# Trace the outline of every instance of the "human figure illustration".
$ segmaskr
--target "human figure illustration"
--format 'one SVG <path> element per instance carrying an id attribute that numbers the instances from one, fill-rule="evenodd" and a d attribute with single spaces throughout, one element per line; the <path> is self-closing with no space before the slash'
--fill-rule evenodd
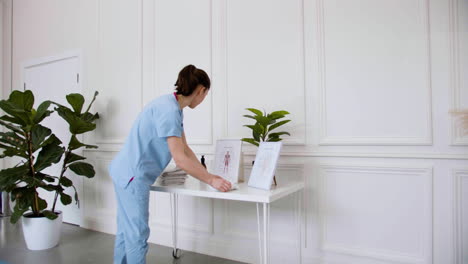
<path id="1" fill-rule="evenodd" d="M 228 173 L 229 169 L 230 158 L 230 154 L 229 151 L 227 151 L 224 157 L 224 167 L 223 171 L 224 173 Z"/>

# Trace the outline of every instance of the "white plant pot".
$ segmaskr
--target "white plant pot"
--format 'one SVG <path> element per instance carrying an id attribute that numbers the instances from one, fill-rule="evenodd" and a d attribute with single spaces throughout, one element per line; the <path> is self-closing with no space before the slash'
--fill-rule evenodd
<path id="1" fill-rule="evenodd" d="M 56 211 L 59 213 L 57 219 L 51 220 L 45 217 L 27 217 L 23 215 L 22 220 L 22 224 L 25 241 L 28 249 L 33 250 L 43 250 L 48 249 L 54 247 L 58 244 L 60 237 L 63 215 L 62 211 Z"/>

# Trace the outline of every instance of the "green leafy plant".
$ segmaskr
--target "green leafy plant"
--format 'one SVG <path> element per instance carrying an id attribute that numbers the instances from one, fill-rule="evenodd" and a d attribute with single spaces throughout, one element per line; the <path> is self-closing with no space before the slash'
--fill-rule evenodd
<path id="1" fill-rule="evenodd" d="M 72 204 L 72 197 L 64 192 L 66 187 L 73 187 L 75 192 L 74 199 L 79 206 L 79 197 L 71 179 L 65 175 L 68 169 L 79 175 L 91 178 L 96 174 L 91 164 L 84 162 L 86 158 L 73 152 L 83 147 L 88 148 L 97 148 L 97 146 L 84 144 L 78 140 L 77 135 L 91 131 L 96 128 L 95 122 L 99 117 L 98 113 L 90 113 L 89 111 L 98 94 L 96 91 L 93 99 L 85 111 L 82 111 L 85 100 L 82 95 L 76 93 L 67 95 L 66 98 L 71 108 L 48 100 L 43 102 L 34 110 L 34 96 L 31 90 L 27 90 L 23 92 L 15 90 L 10 94 L 9 99 L 0 101 L 0 107 L 6 114 L 0 117 L 0 123 L 6 132 L 0 132 L 0 148 L 4 150 L 0 158 L 9 157 L 16 157 L 21 160 L 16 166 L 0 170 L 0 190 L 11 193 L 11 199 L 15 204 L 10 221 L 15 224 L 24 213 L 30 210 L 35 217 L 44 216 L 50 219 L 58 218 L 55 208 L 58 197 L 64 205 Z M 51 130 L 40 123 L 54 112 L 56 112 L 69 124 L 70 140 L 66 146 L 53 134 Z M 39 196 L 38 189 L 42 189 L 55 193 L 52 207 L 48 210 L 48 203 Z M 46 175 L 43 170 L 62 161 L 61 175 Z M 49 110 L 51 105 L 55 106 L 53 110 Z"/>
<path id="2" fill-rule="evenodd" d="M 257 109 L 253 108 L 247 108 L 245 109 L 253 113 L 255 115 L 243 115 L 245 117 L 255 120 L 255 124 L 251 125 L 244 125 L 252 130 L 252 138 L 242 138 L 242 141 L 247 142 L 256 146 L 259 146 L 260 142 L 276 142 L 282 140 L 281 136 L 286 135 L 290 135 L 290 133 L 284 131 L 280 132 L 271 132 L 274 130 L 287 123 L 292 120 L 281 120 L 287 115 L 291 113 L 283 110 L 277 111 L 270 113 L 263 112 Z"/>

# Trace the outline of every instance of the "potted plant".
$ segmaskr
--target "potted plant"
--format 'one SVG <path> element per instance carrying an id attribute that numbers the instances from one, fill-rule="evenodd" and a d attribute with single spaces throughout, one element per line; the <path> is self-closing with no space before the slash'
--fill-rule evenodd
<path id="1" fill-rule="evenodd" d="M 28 90 L 23 92 L 15 90 L 10 95 L 8 100 L 0 100 L 0 107 L 5 113 L 0 119 L 0 123 L 4 128 L 4 132 L 0 132 L 0 146 L 3 150 L 1 157 L 15 157 L 15 161 L 19 159 L 19 163 L 14 166 L 0 171 L 0 190 L 10 193 L 11 200 L 15 203 L 11 217 L 10 222 L 15 223 L 22 217 L 22 223 L 26 243 L 29 249 L 36 250 L 51 248 L 58 244 L 62 219 L 62 215 L 60 211 L 55 210 L 57 200 L 59 196 L 63 206 L 72 203 L 72 197 L 64 192 L 66 188 L 74 188 L 75 192 L 74 199 L 79 206 L 79 198 L 73 183 L 66 175 L 68 168 L 75 173 L 90 178 L 95 176 L 93 165 L 83 162 L 86 158 L 73 152 L 80 148 L 97 148 L 97 146 L 83 144 L 76 136 L 96 129 L 95 121 L 99 118 L 98 114 L 89 111 L 98 93 L 96 92 L 93 99 L 85 111 L 83 111 L 84 99 L 81 94 L 70 94 L 65 97 L 72 108 L 50 101 L 45 101 L 39 104 L 38 109 L 33 108 L 34 98 L 32 91 Z M 50 129 L 41 124 L 44 119 L 53 113 L 57 112 L 69 125 L 70 139 L 66 145 L 59 140 Z M 62 161 L 60 175 L 48 175 L 44 173 L 45 169 Z M 39 196 L 38 189 L 55 192 L 54 201 L 46 201 Z M 55 109 L 49 110 L 52 104 Z"/>
<path id="2" fill-rule="evenodd" d="M 245 115 L 243 116 L 255 120 L 255 122 L 253 125 L 244 125 L 252 130 L 252 138 L 242 138 L 242 141 L 252 144 L 258 147 L 261 142 L 277 142 L 282 140 L 283 135 L 290 135 L 290 133 L 285 131 L 279 132 L 272 132 L 272 131 L 285 124 L 292 120 L 280 120 L 290 113 L 284 110 L 276 111 L 269 113 L 263 112 L 257 109 L 253 108 L 245 109 L 251 112 L 255 115 Z M 277 185 L 275 176 L 274 178 L 274 184 Z M 252 165 L 254 162 L 252 160 Z"/>

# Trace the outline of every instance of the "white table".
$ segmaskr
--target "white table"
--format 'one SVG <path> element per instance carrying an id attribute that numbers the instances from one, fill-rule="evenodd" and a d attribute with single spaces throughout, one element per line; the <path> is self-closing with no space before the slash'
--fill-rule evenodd
<path id="1" fill-rule="evenodd" d="M 304 183 L 299 181 L 273 186 L 270 191 L 248 187 L 247 183 L 242 183 L 238 184 L 238 189 L 227 192 L 221 192 L 217 191 L 210 186 L 192 177 L 188 177 L 184 185 L 163 186 L 157 181 L 151 188 L 152 191 L 169 193 L 171 198 L 172 235 L 173 237 L 173 257 L 176 258 L 180 257 L 177 247 L 177 227 L 178 195 L 184 195 L 196 197 L 252 202 L 256 203 L 257 211 L 258 238 L 259 244 L 260 262 L 264 264 L 269 263 L 269 243 L 270 213 L 270 203 L 285 197 L 291 194 L 296 194 L 296 223 L 298 230 L 298 251 L 300 262 L 302 259 L 302 241 L 301 230 L 302 200 L 302 192 L 304 188 Z M 262 241 L 259 209 L 259 205 L 263 205 L 263 241 Z"/>

